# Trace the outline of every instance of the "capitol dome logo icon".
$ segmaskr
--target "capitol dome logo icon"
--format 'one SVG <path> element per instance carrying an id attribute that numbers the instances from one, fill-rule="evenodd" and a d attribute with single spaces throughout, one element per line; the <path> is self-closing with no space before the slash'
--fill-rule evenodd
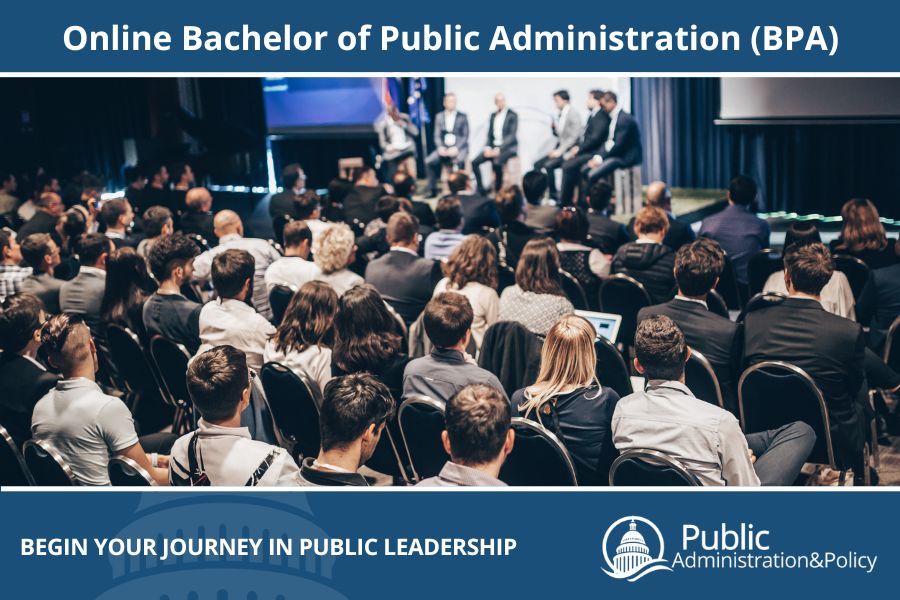
<path id="1" fill-rule="evenodd" d="M 603 539 L 603 554 L 609 570 L 603 569 L 610 577 L 634 582 L 651 572 L 663 570 L 672 571 L 664 557 L 664 540 L 657 526 L 648 519 L 638 516 L 626 516 L 615 521 L 607 530 Z M 617 539 L 619 543 L 615 546 L 612 558 L 610 557 L 609 544 Z M 651 551 L 651 545 L 655 552 Z"/>

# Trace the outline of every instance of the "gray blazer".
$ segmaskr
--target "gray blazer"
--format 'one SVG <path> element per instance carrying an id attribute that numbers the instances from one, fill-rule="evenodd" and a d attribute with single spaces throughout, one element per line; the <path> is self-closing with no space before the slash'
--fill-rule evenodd
<path id="1" fill-rule="evenodd" d="M 580 113 L 574 107 L 570 105 L 563 127 L 561 132 L 555 130 L 554 124 L 554 132 L 558 138 L 557 149 L 564 153 L 577 144 L 581 135 L 584 126 L 584 122 Z"/>
<path id="2" fill-rule="evenodd" d="M 379 145 L 384 160 L 394 160 L 407 151 L 387 150 L 389 140 L 388 130 L 392 122 L 391 116 L 384 115 L 376 122 L 375 127 L 379 140 Z M 415 139 L 419 134 L 418 128 L 412 123 L 407 115 L 401 115 L 401 120 L 400 125 L 404 130 L 407 136 L 413 143 L 409 149 L 415 154 Z"/>
<path id="3" fill-rule="evenodd" d="M 60 309 L 59 296 L 61 287 L 65 282 L 52 276 L 47 273 L 38 273 L 30 276 L 25 279 L 22 284 L 21 291 L 31 293 L 38 297 L 42 302 L 45 310 L 47 314 L 51 315 L 60 314 Z"/>
<path id="4" fill-rule="evenodd" d="M 85 315 L 86 320 L 93 331 L 99 323 L 100 309 L 105 287 L 106 271 L 82 267 L 78 275 L 73 279 L 63 284 L 60 289 L 59 300 L 61 311 Z"/>
<path id="5" fill-rule="evenodd" d="M 452 132 L 445 131 L 445 113 L 442 111 L 436 115 L 434 131 L 434 142 L 436 148 L 441 148 L 447 146 L 444 142 L 444 133 L 453 133 L 456 137 L 456 146 L 459 152 L 456 160 L 461 163 L 465 161 L 468 151 L 469 126 L 466 114 L 461 112 L 457 111 L 454 127 Z"/>

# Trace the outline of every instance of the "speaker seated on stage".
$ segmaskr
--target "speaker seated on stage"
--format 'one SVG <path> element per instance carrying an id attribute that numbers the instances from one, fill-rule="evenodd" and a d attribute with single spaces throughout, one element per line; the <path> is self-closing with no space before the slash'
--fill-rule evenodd
<path id="1" fill-rule="evenodd" d="M 435 150 L 429 154 L 425 161 L 429 179 L 429 189 L 432 197 L 438 195 L 437 183 L 440 178 L 440 170 L 445 164 L 449 164 L 458 169 L 464 168 L 468 153 L 469 126 L 466 114 L 456 110 L 457 99 L 455 94 L 449 93 L 444 96 L 443 103 L 444 110 L 435 116 L 434 137 Z"/>
<path id="2" fill-rule="evenodd" d="M 604 94 L 602 90 L 595 89 L 588 92 L 587 103 L 588 115 L 584 129 L 575 145 L 567 153 L 563 155 L 564 161 L 561 166 L 562 170 L 562 187 L 560 197 L 560 204 L 564 206 L 572 203 L 575 190 L 581 179 L 581 169 L 607 139 L 610 123 L 610 117 L 600 106 L 600 101 Z M 587 190 L 582 189 L 582 197 Z"/>
<path id="3" fill-rule="evenodd" d="M 354 184 L 352 190 L 348 193 L 343 202 L 344 221 L 351 225 L 355 219 L 364 225 L 376 218 L 375 206 L 379 198 L 390 193 L 383 184 L 379 182 L 373 167 L 368 166 L 354 168 L 352 177 Z"/>
<path id="4" fill-rule="evenodd" d="M 568 90 L 559 90 L 553 94 L 553 100 L 557 110 L 551 123 L 552 134 L 558 139 L 555 147 L 545 156 L 536 161 L 533 168 L 537 171 L 545 171 L 548 177 L 548 184 L 550 195 L 553 199 L 558 199 L 558 195 L 555 177 L 555 170 L 561 167 L 569 152 L 578 144 L 584 127 L 584 123 L 579 112 L 571 106 Z"/>
<path id="5" fill-rule="evenodd" d="M 416 154 L 416 146 L 415 141 L 420 131 L 411 121 L 409 116 L 400 112 L 396 106 L 392 104 L 387 107 L 384 114 L 375 124 L 375 129 L 378 136 L 382 162 L 382 176 L 385 181 L 390 181 L 402 163 L 409 158 L 414 158 Z"/>
<path id="6" fill-rule="evenodd" d="M 481 154 L 472 161 L 472 166 L 479 194 L 485 195 L 486 191 L 482 181 L 480 168 L 483 163 L 490 162 L 494 173 L 494 180 L 493 185 L 494 191 L 499 191 L 503 184 L 503 167 L 509 159 L 517 155 L 518 144 L 517 137 L 518 118 L 516 113 L 508 107 L 504 94 L 499 93 L 495 95 L 494 102 L 497 110 L 490 116 L 485 147 Z"/>
<path id="7" fill-rule="evenodd" d="M 675 251 L 696 239 L 696 235 L 688 222 L 678 220 L 672 212 L 672 193 L 667 184 L 661 181 L 655 181 L 647 186 L 645 206 L 655 206 L 665 211 L 669 222 L 669 228 L 662 243 Z M 635 240 L 634 227 L 635 217 L 632 217 L 628 224 L 627 231 L 631 240 Z"/>
<path id="8" fill-rule="evenodd" d="M 582 175 L 588 186 L 601 178 L 612 175 L 616 170 L 628 168 L 642 163 L 643 154 L 639 128 L 634 117 L 619 106 L 615 92 L 607 91 L 602 96 L 600 102 L 602 108 L 610 117 L 610 123 L 606 141 L 582 169 Z"/>

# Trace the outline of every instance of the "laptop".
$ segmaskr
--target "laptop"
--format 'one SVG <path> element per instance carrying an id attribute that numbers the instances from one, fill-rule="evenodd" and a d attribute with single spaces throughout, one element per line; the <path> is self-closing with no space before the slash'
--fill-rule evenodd
<path id="1" fill-rule="evenodd" d="M 620 315 L 599 312 L 580 310 L 574 310 L 575 314 L 584 318 L 590 322 L 595 328 L 598 337 L 602 337 L 614 344 L 620 329 L 622 318 Z"/>

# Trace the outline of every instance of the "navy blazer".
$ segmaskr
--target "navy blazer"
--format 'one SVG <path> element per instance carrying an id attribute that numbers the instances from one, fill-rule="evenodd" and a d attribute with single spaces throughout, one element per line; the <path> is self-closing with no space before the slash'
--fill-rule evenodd
<path id="1" fill-rule="evenodd" d="M 622 110 L 618 115 L 615 126 L 613 140 L 615 145 L 608 151 L 602 148 L 599 153 L 603 159 L 617 158 L 623 161 L 624 166 L 628 167 L 641 164 L 643 157 L 642 144 L 637 122 L 632 115 Z"/>
<path id="2" fill-rule="evenodd" d="M 516 152 L 518 143 L 517 140 L 517 130 L 518 118 L 516 113 L 509 108 L 503 124 L 502 133 L 502 142 L 500 148 L 502 152 Z M 492 112 L 488 123 L 487 133 L 486 148 L 494 147 L 493 136 L 493 130 L 494 122 L 497 112 Z"/>

